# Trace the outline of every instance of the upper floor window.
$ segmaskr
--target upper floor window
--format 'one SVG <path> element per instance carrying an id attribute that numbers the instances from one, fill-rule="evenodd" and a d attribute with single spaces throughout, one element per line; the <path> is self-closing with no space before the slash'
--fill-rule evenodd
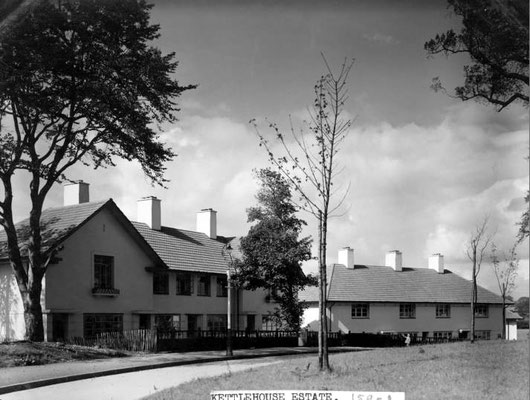
<path id="1" fill-rule="evenodd" d="M 93 286 L 92 293 L 96 295 L 111 295 L 111 296 L 119 294 L 119 290 L 114 288 L 114 256 L 94 255 L 93 282 Z"/>
<path id="2" fill-rule="evenodd" d="M 201 275 L 199 276 L 198 285 L 198 290 L 197 295 L 200 296 L 210 296 L 210 276 L 208 275 Z"/>
<path id="3" fill-rule="evenodd" d="M 228 293 L 228 284 L 227 277 L 225 276 L 218 276 L 216 277 L 217 287 L 217 297 L 227 297 Z"/>
<path id="4" fill-rule="evenodd" d="M 489 314 L 488 305 L 486 304 L 476 304 L 475 307 L 475 317 L 480 318 L 488 318 Z"/>
<path id="5" fill-rule="evenodd" d="M 363 318 L 369 318 L 369 304 L 367 303 L 353 303 L 351 307 L 351 315 L 352 319 Z"/>
<path id="6" fill-rule="evenodd" d="M 191 295 L 193 292 L 193 287 L 192 274 L 190 273 L 177 273 L 176 278 L 176 294 L 179 295 Z"/>
<path id="7" fill-rule="evenodd" d="M 416 305 L 412 303 L 401 303 L 399 307 L 399 317 L 402 319 L 411 319 L 415 318 Z"/>
<path id="8" fill-rule="evenodd" d="M 450 305 L 448 304 L 436 304 L 436 318 L 450 318 Z"/>
<path id="9" fill-rule="evenodd" d="M 169 294 L 169 276 L 168 272 L 164 271 L 155 271 L 153 274 L 153 293 L 156 294 L 160 294 L 165 295 Z"/>

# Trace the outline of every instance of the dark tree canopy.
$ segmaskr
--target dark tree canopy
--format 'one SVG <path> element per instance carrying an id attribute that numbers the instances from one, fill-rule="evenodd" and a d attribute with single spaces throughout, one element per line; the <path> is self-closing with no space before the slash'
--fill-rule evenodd
<path id="1" fill-rule="evenodd" d="M 270 290 L 272 299 L 278 303 L 279 308 L 278 313 L 282 320 L 292 329 L 299 329 L 303 310 L 298 298 L 298 292 L 305 286 L 315 282 L 310 277 L 306 277 L 301 268 L 301 263 L 310 259 L 310 246 L 311 242 L 309 238 L 299 238 L 301 229 L 305 222 L 297 218 L 295 214 L 297 210 L 291 201 L 291 192 L 289 186 L 279 173 L 264 168 L 256 173 L 261 182 L 261 188 L 256 197 L 260 205 L 247 210 L 249 222 L 256 222 L 249 231 L 247 236 L 241 239 L 241 246 L 242 258 L 237 264 L 237 271 L 235 278 L 244 288 L 252 290 L 262 288 Z"/>
<path id="2" fill-rule="evenodd" d="M 529 298 L 527 297 L 520 297 L 515 303 L 514 307 L 518 314 L 525 319 L 528 319 L 529 313 Z"/>
<path id="3" fill-rule="evenodd" d="M 0 42 L 0 123 L 0 178 L 3 197 L 0 201 L 0 225 L 6 230 L 9 259 L 22 297 L 26 327 L 26 339 L 39 341 L 44 339 L 41 303 L 42 279 L 56 248 L 43 249 L 41 218 L 44 200 L 54 184 L 66 178 L 67 170 L 78 162 L 96 167 L 112 166 L 116 158 L 138 161 L 146 175 L 154 182 L 164 184 L 164 164 L 175 156 L 158 138 L 158 124 L 176 121 L 175 112 L 179 110 L 175 101 L 181 93 L 196 86 L 181 86 L 172 76 L 177 66 L 173 53 L 164 55 L 149 43 L 159 36 L 159 27 L 149 23 L 150 6 L 143 0 L 66 0 L 62 1 L 36 0 L 24 2 L 25 8 L 20 12 L 11 12 L 8 18 L 1 21 Z M 31 203 L 27 245 L 22 249 L 13 219 L 13 177 L 20 169 L 28 172 L 30 180 L 27 196 Z"/>
<path id="4" fill-rule="evenodd" d="M 499 111 L 516 101 L 528 106 L 529 66 L 529 5 L 527 0 L 447 0 L 455 14 L 461 17 L 463 26 L 460 32 L 456 32 L 452 29 L 437 36 L 424 44 L 429 55 L 467 53 L 473 63 L 464 67 L 464 85 L 455 88 L 455 97 L 464 101 L 472 99 L 494 105 Z M 440 80 L 435 78 L 432 85 L 435 90 L 445 90 Z"/>

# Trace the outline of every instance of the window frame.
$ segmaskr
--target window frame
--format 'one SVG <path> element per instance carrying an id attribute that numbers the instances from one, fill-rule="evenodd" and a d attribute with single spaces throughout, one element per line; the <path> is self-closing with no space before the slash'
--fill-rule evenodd
<path id="1" fill-rule="evenodd" d="M 474 308 L 475 318 L 489 318 L 489 308 L 488 304 L 475 304 L 475 310 Z"/>
<path id="2" fill-rule="evenodd" d="M 367 303 L 356 302 L 351 304 L 351 318 L 354 319 L 369 319 L 370 317 L 370 305 L 371 304 Z"/>
<path id="3" fill-rule="evenodd" d="M 109 332 L 119 332 L 123 333 L 123 313 L 83 313 L 83 337 L 86 338 L 96 337 L 99 334 Z M 115 325 L 118 327 L 115 329 L 106 330 L 98 329 L 98 325 L 103 328 L 106 325 Z M 89 330 L 87 324 L 88 323 L 95 323 L 96 327 Z M 90 321 L 91 318 L 94 321 Z M 112 321 L 109 319 L 115 319 Z"/>
<path id="4" fill-rule="evenodd" d="M 109 255 L 98 253 L 94 253 L 92 257 L 93 269 L 92 279 L 93 281 L 92 289 L 104 289 L 102 290 L 111 289 L 115 289 L 115 257 Z M 110 265 L 107 263 L 101 261 L 97 261 L 97 258 L 105 259 L 110 261 Z M 103 278 L 97 277 L 97 275 L 108 275 Z M 108 268 L 108 272 L 104 270 Z"/>
<path id="5" fill-rule="evenodd" d="M 194 285 L 193 274 L 190 272 L 181 271 L 176 273 L 176 295 L 183 296 L 191 296 L 194 292 Z"/>
<path id="6" fill-rule="evenodd" d="M 211 275 L 204 274 L 200 274 L 198 278 L 198 281 L 197 296 L 207 297 L 211 297 Z"/>
<path id="7" fill-rule="evenodd" d="M 216 277 L 216 296 L 219 297 L 228 297 L 228 279 L 226 275 L 219 275 L 217 276 Z"/>
<path id="8" fill-rule="evenodd" d="M 169 271 L 153 271 L 153 294 L 158 295 L 169 295 Z"/>
<path id="9" fill-rule="evenodd" d="M 414 303 L 400 303 L 399 306 L 399 318 L 402 319 L 415 319 L 416 317 L 416 304 Z"/>
<path id="10" fill-rule="evenodd" d="M 451 305 L 447 303 L 442 303 L 440 304 L 436 304 L 435 311 L 435 318 L 442 319 L 447 318 L 451 318 Z"/>

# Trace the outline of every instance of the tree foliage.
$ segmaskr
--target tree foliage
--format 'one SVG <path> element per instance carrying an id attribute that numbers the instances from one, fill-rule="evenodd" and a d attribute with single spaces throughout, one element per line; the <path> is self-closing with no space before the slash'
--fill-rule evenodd
<path id="1" fill-rule="evenodd" d="M 327 286 L 326 263 L 328 220 L 340 208 L 348 190 L 337 201 L 336 197 L 339 192 L 334 186 L 337 176 L 341 171 L 337 159 L 342 142 L 347 138 L 353 120 L 345 118 L 344 107 L 348 98 L 347 81 L 353 62 L 345 61 L 337 73 L 333 72 L 323 56 L 327 71 L 317 82 L 314 87 L 315 98 L 310 112 L 310 121 L 306 127 L 298 132 L 291 123 L 288 138 L 274 122 L 269 125 L 280 145 L 282 155 L 275 154 L 266 136 L 260 133 L 255 121 L 251 121 L 255 127 L 261 146 L 265 148 L 272 164 L 276 166 L 300 197 L 300 206 L 314 216 L 318 222 L 318 249 L 319 271 L 318 279 L 319 293 L 319 330 L 318 334 L 319 368 L 326 371 L 330 370 L 327 341 L 328 324 L 327 319 Z"/>
<path id="2" fill-rule="evenodd" d="M 460 33 L 450 29 L 425 43 L 425 49 L 429 55 L 443 54 L 448 55 L 462 53 L 469 54 L 472 64 L 464 66 L 464 85 L 455 88 L 455 97 L 465 101 L 472 99 L 494 105 L 499 111 L 516 101 L 528 106 L 528 93 L 529 79 L 528 70 L 529 16 L 528 0 L 448 0 L 449 6 L 457 16 L 462 17 L 462 28 Z M 436 90 L 445 90 L 439 78 L 434 78 L 432 87 Z"/>
<path id="3" fill-rule="evenodd" d="M 149 23 L 150 6 L 143 0 L 107 1 L 103 0 L 63 1 L 57 3 L 41 0 L 9 24 L 2 32 L 0 47 L 0 115 L 8 124 L 0 125 L 0 177 L 4 191 L 4 199 L 0 201 L 0 223 L 7 233 L 9 256 L 22 297 L 25 311 L 26 337 L 32 340 L 43 340 L 42 314 L 40 307 L 41 282 L 52 254 L 42 252 L 40 219 L 44 200 L 54 184 L 66 178 L 67 169 L 78 163 L 97 167 L 113 166 L 115 158 L 138 161 L 146 176 L 163 185 L 164 164 L 176 155 L 158 139 L 158 123 L 176 121 L 174 112 L 179 111 L 175 99 L 193 86 L 182 86 L 171 76 L 178 68 L 173 53 L 164 55 L 149 43 L 159 36 L 159 27 Z M 13 219 L 13 194 L 12 177 L 20 170 L 26 171 L 30 178 L 28 195 L 31 201 L 30 222 L 30 240 L 25 253 L 21 253 Z M 27 258 L 29 268 L 24 268 L 22 260 Z"/>
<path id="4" fill-rule="evenodd" d="M 309 260 L 311 256 L 310 248 L 311 242 L 309 237 L 299 238 L 301 230 L 305 222 L 296 216 L 297 209 L 293 203 L 290 187 L 279 173 L 266 169 L 261 169 L 256 174 L 261 183 L 261 187 L 257 195 L 258 206 L 247 209 L 249 222 L 255 223 L 250 229 L 247 236 L 241 239 L 242 258 L 236 265 L 233 279 L 243 287 L 252 290 L 263 288 L 269 291 L 272 300 L 278 303 L 277 316 L 291 329 L 296 330 L 300 328 L 303 307 L 298 299 L 298 292 L 307 285 L 313 283 L 312 278 L 305 275 L 301 268 L 302 262 Z"/>
<path id="5" fill-rule="evenodd" d="M 515 303 L 515 309 L 519 315 L 525 319 L 528 319 L 529 313 L 529 297 L 520 297 Z"/>

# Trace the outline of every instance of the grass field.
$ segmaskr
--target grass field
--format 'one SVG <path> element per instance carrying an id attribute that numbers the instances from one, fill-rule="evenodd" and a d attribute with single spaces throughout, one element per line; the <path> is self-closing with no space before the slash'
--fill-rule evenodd
<path id="1" fill-rule="evenodd" d="M 527 400 L 529 396 L 529 342 L 527 333 L 516 342 L 492 341 L 483 341 L 472 344 L 468 342 L 371 350 L 333 355 L 329 357 L 334 371 L 330 373 L 319 373 L 316 367 L 317 357 L 313 356 L 289 360 L 280 364 L 214 378 L 197 380 L 153 395 L 148 400 L 207 400 L 212 390 L 307 390 L 384 391 L 405 392 L 406 399 L 494 399 Z"/>

